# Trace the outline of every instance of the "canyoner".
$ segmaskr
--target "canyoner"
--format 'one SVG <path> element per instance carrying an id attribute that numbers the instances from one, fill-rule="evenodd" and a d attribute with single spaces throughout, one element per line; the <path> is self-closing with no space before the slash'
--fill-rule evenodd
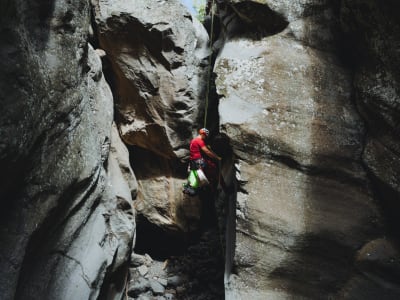
<path id="1" fill-rule="evenodd" d="M 190 153 L 189 164 L 188 168 L 189 174 L 187 182 L 184 186 L 183 192 L 192 196 L 196 195 L 199 188 L 205 186 L 210 185 L 212 189 L 215 185 L 209 183 L 213 183 L 217 180 L 214 180 L 214 176 L 217 172 L 216 165 L 213 160 L 220 161 L 222 158 L 215 153 L 206 145 L 206 141 L 209 135 L 209 130 L 205 128 L 201 128 L 198 132 L 200 134 L 191 140 L 189 150 L 190 148 Z"/>

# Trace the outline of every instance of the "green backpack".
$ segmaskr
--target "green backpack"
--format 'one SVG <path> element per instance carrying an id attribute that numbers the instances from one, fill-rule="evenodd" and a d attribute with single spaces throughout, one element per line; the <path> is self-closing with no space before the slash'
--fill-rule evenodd
<path id="1" fill-rule="evenodd" d="M 188 181 L 190 186 L 195 189 L 199 187 L 200 183 L 198 177 L 196 173 L 196 170 L 190 170 L 189 176 L 188 177 Z"/>

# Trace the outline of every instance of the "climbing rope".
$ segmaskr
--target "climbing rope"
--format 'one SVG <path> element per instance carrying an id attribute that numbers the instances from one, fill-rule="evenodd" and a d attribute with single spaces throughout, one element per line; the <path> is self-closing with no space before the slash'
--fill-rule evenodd
<path id="1" fill-rule="evenodd" d="M 211 25 L 210 32 L 209 47 L 211 51 L 210 56 L 209 54 L 208 69 L 207 76 L 206 97 L 205 102 L 204 123 L 204 128 L 207 128 L 207 120 L 208 112 L 209 96 L 210 90 L 211 72 L 212 62 L 213 48 L 212 50 L 214 35 L 214 28 L 215 4 L 215 0 L 212 0 L 211 9 L 210 11 L 211 15 Z M 221 255 L 224 255 L 224 248 L 223 241 L 218 223 L 218 218 L 216 215 L 217 221 L 218 234 L 219 238 L 221 251 Z M 218 180 L 217 187 L 221 184 L 220 179 L 221 181 L 221 163 L 222 162 L 218 161 Z"/>
<path id="2" fill-rule="evenodd" d="M 211 75 L 211 71 L 212 57 L 213 51 L 212 47 L 213 45 L 214 25 L 214 8 L 215 10 L 214 1 L 216 0 L 212 0 L 211 11 L 210 9 L 211 15 L 211 23 L 210 34 L 209 47 L 211 51 L 211 53 L 209 56 L 209 60 L 207 78 L 206 99 L 205 104 L 204 125 L 203 127 L 206 128 L 207 122 L 208 107 L 209 97 L 210 85 Z"/>

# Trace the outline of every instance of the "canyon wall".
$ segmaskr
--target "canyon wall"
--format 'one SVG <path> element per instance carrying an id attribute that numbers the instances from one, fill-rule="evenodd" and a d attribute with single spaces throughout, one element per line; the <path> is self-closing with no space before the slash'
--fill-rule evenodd
<path id="1" fill-rule="evenodd" d="M 232 273 L 226 274 L 226 299 L 377 299 L 393 299 L 399 296 L 399 286 L 396 277 L 399 271 L 398 251 L 387 216 L 382 208 L 391 205 L 393 218 L 397 213 L 395 199 L 399 199 L 397 174 L 399 159 L 396 134 L 398 128 L 398 103 L 396 56 L 393 49 L 398 49 L 398 23 L 393 14 L 395 3 L 380 4 L 376 1 L 303 1 L 218 1 L 218 14 L 223 26 L 223 35 L 216 45 L 221 45 L 215 66 L 217 92 L 220 96 L 219 110 L 221 131 L 227 134 L 232 142 L 239 182 L 235 212 L 231 208 L 231 218 L 236 215 L 235 233 L 228 241 L 228 259 L 233 261 Z"/>
<path id="2" fill-rule="evenodd" d="M 182 192 L 182 185 L 185 181 L 189 142 L 201 126 L 205 105 L 205 86 L 209 54 L 207 32 L 197 19 L 193 18 L 179 1 L 138 1 L 94 1 L 95 20 L 100 47 L 106 51 L 115 94 L 116 120 L 122 138 L 126 144 L 131 145 L 132 162 L 138 181 L 139 189 L 135 205 L 137 212 L 147 220 L 168 231 L 186 232 L 197 228 L 200 204 L 197 198 L 189 201 Z"/>
<path id="3" fill-rule="evenodd" d="M 203 123 L 210 51 L 206 29 L 177 1 L 140 0 L 79 0 L 17 1 L 4 0 L 0 5 L 0 133 L 0 164 L 3 170 L 0 182 L 0 299 L 121 299 L 129 276 L 129 263 L 135 240 L 136 220 L 141 219 L 165 232 L 189 236 L 198 229 L 204 199 L 182 195 L 182 184 L 185 180 L 189 141 Z M 222 170 L 227 183 L 235 185 L 235 193 L 228 198 L 221 192 L 218 206 L 220 229 L 226 229 L 225 299 L 396 299 L 400 297 L 398 237 L 399 181 L 399 24 L 396 13 L 398 4 L 393 0 L 382 3 L 376 0 L 337 1 L 298 0 L 216 1 L 215 31 L 220 33 L 212 48 L 216 57 L 210 88 L 216 91 L 219 99 L 210 96 L 208 126 L 214 134 L 219 129 L 226 137 L 220 144 L 226 148 L 228 138 L 234 154 L 224 156 Z M 199 272 L 204 278 L 209 272 L 203 267 Z M 221 243 L 217 235 L 209 239 Z"/>
<path id="4" fill-rule="evenodd" d="M 201 205 L 198 197 L 187 199 L 182 192 L 182 185 L 185 181 L 189 142 L 203 121 L 205 105 L 205 78 L 208 65 L 208 36 L 203 26 L 187 12 L 179 1 L 74 1 L 55 0 L 51 1 L 5 1 L 1 2 L 0 97 L 2 102 L 0 122 L 1 137 L 0 155 L 2 170 L 0 192 L 1 205 L 0 264 L 1 270 L 0 299 L 119 299 L 128 284 L 130 260 L 134 245 L 137 215 L 165 231 L 181 233 L 198 229 Z"/>
<path id="5" fill-rule="evenodd" d="M 135 220 L 132 199 L 136 192 L 136 182 L 131 169 L 126 163 L 128 154 L 116 131 L 113 127 L 113 100 L 111 91 L 103 76 L 101 58 L 88 42 L 91 29 L 90 7 L 88 1 L 3 1 L 1 5 L 0 38 L 0 94 L 1 102 L 0 127 L 2 140 L 0 150 L 2 171 L 0 189 L 1 208 L 0 243 L 0 299 L 73 299 L 118 298 L 122 294 L 127 276 L 128 264 L 134 237 Z"/>

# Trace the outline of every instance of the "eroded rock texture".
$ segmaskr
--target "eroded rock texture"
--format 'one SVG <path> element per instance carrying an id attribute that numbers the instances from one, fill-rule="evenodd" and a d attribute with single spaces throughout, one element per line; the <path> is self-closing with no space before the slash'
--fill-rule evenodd
<path id="1" fill-rule="evenodd" d="M 0 157 L 2 169 L 0 188 L 1 209 L 0 228 L 0 299 L 93 299 L 100 297 L 110 299 L 122 294 L 134 235 L 134 223 L 131 199 L 135 186 L 131 171 L 117 161 L 122 159 L 114 149 L 110 158 L 110 148 L 117 149 L 120 143 L 118 134 L 111 132 L 113 117 L 113 105 L 111 91 L 103 76 L 100 58 L 88 43 L 88 35 L 90 24 L 90 9 L 87 1 L 2 1 L 0 13 L 0 97 L 1 101 L 0 126 L 1 136 Z"/>
<path id="2" fill-rule="evenodd" d="M 178 231 L 190 231 L 198 220 L 199 210 L 199 201 L 195 198 L 188 202 L 182 193 L 182 186 L 186 172 L 186 165 L 181 161 L 188 157 L 188 144 L 200 125 L 204 111 L 205 84 L 209 53 L 207 49 L 208 36 L 201 24 L 189 14 L 178 0 L 170 1 L 120 1 L 94 1 L 94 8 L 100 46 L 105 50 L 112 69 L 116 101 L 116 121 L 123 140 L 134 147 L 132 151 L 132 159 L 139 186 L 136 204 L 137 211 L 152 223 L 169 230 Z"/>
<path id="3" fill-rule="evenodd" d="M 375 180 L 369 176 L 371 170 L 384 183 L 398 192 L 397 166 L 399 158 L 396 148 L 398 123 L 397 64 L 398 57 L 391 51 L 398 48 L 398 24 L 388 11 L 395 9 L 389 3 L 384 5 L 374 1 L 345 1 L 342 6 L 336 1 L 230 1 L 218 4 L 219 13 L 225 32 L 218 44 L 222 45 L 215 65 L 217 93 L 221 96 L 219 108 L 221 130 L 230 137 L 236 155 L 239 178 L 242 184 L 237 195 L 236 210 L 236 241 L 234 255 L 234 273 L 227 277 L 227 299 L 374 299 L 379 295 L 387 300 L 400 296 L 397 277 L 399 252 L 391 241 L 383 239 L 385 218 L 381 213 L 380 205 L 389 199 L 385 193 L 375 194 Z M 358 37 L 357 48 L 342 48 L 352 39 L 347 36 L 349 32 Z M 361 54 L 355 66 L 351 55 Z M 385 51 L 381 48 L 387 43 L 391 45 Z M 345 23 L 348 31 L 345 35 L 342 29 Z M 360 34 L 368 29 L 372 34 Z M 397 200 L 400 195 L 391 193 Z M 370 260 L 369 254 L 377 258 Z"/>
<path id="4" fill-rule="evenodd" d="M 203 123 L 204 99 L 209 54 L 205 29 L 187 13 L 179 1 L 104 0 L 78 1 L 57 0 L 39 1 L 4 0 L 0 4 L 0 164 L 2 168 L 0 186 L 0 299 L 120 299 L 125 285 L 135 228 L 132 198 L 140 215 L 153 226 L 172 232 L 190 232 L 198 227 L 201 204 L 198 198 L 184 199 L 180 185 L 185 181 L 189 139 Z M 235 170 L 238 178 L 237 197 L 231 195 L 225 210 L 230 217 L 227 227 L 226 299 L 400 299 L 398 234 L 399 164 L 399 55 L 399 26 L 396 1 L 358 0 L 354 1 L 280 0 L 246 1 L 217 1 L 221 27 L 214 49 L 219 51 L 215 66 L 216 88 L 220 97 L 219 110 L 220 128 L 230 139 L 235 156 L 224 158 L 223 174 L 227 181 L 234 181 Z M 129 293 L 168 294 L 164 287 L 175 286 L 177 295 L 193 295 L 193 291 L 178 289 L 180 283 L 163 282 L 151 280 L 138 287 L 134 279 L 128 286 Z M 217 287 L 207 283 L 212 277 L 206 267 L 188 263 L 189 279 L 200 274 L 202 280 L 185 284 L 199 290 Z M 106 52 L 102 60 L 88 40 Z M 147 274 L 140 263 L 132 273 Z M 104 79 L 102 61 L 112 89 Z M 221 295 L 218 290 L 203 295 Z M 123 142 L 129 144 L 130 156 Z"/>
<path id="5" fill-rule="evenodd" d="M 398 68 L 400 61 L 398 53 L 400 42 L 399 34 L 400 30 L 400 23 L 394 12 L 400 7 L 395 1 L 389 1 L 384 4 L 377 1 L 344 1 L 342 11 L 342 27 L 348 38 L 348 52 L 350 52 L 355 71 L 354 82 L 354 92 L 356 101 L 361 114 L 366 123 L 368 130 L 365 143 L 365 150 L 363 154 L 363 160 L 368 170 L 372 173 L 377 184 L 377 193 L 382 195 L 381 200 L 392 224 L 396 228 L 399 224 L 397 214 L 399 207 L 399 196 L 400 191 L 399 180 L 399 164 L 400 142 L 399 138 L 400 120 L 400 108 L 399 89 L 400 73 Z"/>

